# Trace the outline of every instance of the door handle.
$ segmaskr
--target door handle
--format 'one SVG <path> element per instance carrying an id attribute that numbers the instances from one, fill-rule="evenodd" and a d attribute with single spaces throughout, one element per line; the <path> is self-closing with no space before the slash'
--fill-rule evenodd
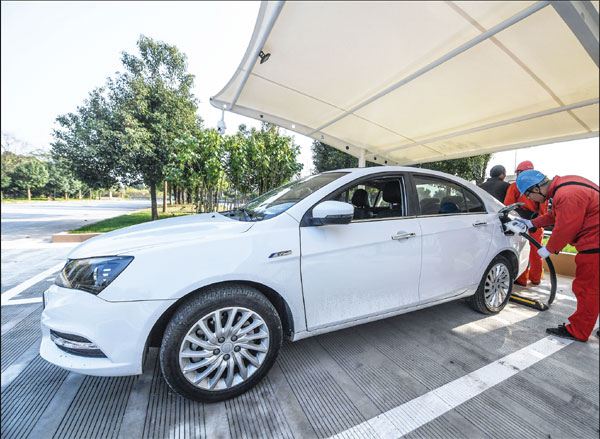
<path id="1" fill-rule="evenodd" d="M 486 226 L 488 223 L 484 221 L 479 221 L 481 222 L 476 222 L 472 224 L 474 226 L 472 227 L 477 227 Z"/>
<path id="2" fill-rule="evenodd" d="M 408 233 L 400 232 L 396 235 L 391 236 L 392 240 L 395 240 L 407 239 L 413 237 L 417 236 L 416 235 L 415 233 Z"/>

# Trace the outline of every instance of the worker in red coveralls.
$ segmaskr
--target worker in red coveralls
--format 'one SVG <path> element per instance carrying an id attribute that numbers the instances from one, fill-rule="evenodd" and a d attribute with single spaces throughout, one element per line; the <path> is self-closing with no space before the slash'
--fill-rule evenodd
<path id="1" fill-rule="evenodd" d="M 518 190 L 532 201 L 542 203 L 552 198 L 552 210 L 548 213 L 532 220 L 516 219 L 530 228 L 554 225 L 553 232 L 547 244 L 538 250 L 538 254 L 543 258 L 559 252 L 569 243 L 577 249 L 578 253 L 575 258 L 576 266 L 576 275 L 572 285 L 572 289 L 577 299 L 577 309 L 569 318 L 570 325 L 561 325 L 556 328 L 547 328 L 546 332 L 560 337 L 586 342 L 593 329 L 599 314 L 600 264 L 599 231 L 600 227 L 599 218 L 600 213 L 599 200 L 600 192 L 598 186 L 587 179 L 577 176 L 555 176 L 551 181 L 539 171 L 528 170 L 520 173 L 516 182 Z"/>
<path id="2" fill-rule="evenodd" d="M 522 218 L 531 220 L 548 212 L 548 200 L 540 203 L 530 200 L 519 192 L 516 183 L 512 183 L 508 189 L 503 203 L 507 206 L 518 202 L 526 203 L 523 205 L 515 210 Z M 537 247 L 530 243 L 529 267 L 515 280 L 515 284 L 525 287 L 529 279 L 533 285 L 539 285 L 543 274 L 543 260 L 537 252 Z M 523 161 L 517 167 L 515 171 L 517 178 L 522 171 L 535 169 L 531 161 Z M 535 240 L 541 243 L 543 238 L 543 228 L 539 227 L 533 232 L 533 228 L 529 233 Z"/>

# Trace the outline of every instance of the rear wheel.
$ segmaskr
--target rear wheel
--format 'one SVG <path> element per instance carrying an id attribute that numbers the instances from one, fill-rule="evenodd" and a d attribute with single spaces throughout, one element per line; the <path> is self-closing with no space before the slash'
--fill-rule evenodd
<path id="1" fill-rule="evenodd" d="M 501 311 L 507 304 L 512 292 L 513 282 L 510 263 L 505 257 L 498 255 L 488 266 L 475 294 L 470 299 L 470 303 L 473 308 L 478 311 L 485 314 L 495 314 Z"/>
<path id="2" fill-rule="evenodd" d="M 243 393 L 258 383 L 273 365 L 280 347 L 282 338 L 281 322 L 272 304 L 256 289 L 242 285 L 230 285 L 209 289 L 188 300 L 174 314 L 165 331 L 160 353 L 160 360 L 164 378 L 173 390 L 190 399 L 209 402 L 224 400 Z"/>

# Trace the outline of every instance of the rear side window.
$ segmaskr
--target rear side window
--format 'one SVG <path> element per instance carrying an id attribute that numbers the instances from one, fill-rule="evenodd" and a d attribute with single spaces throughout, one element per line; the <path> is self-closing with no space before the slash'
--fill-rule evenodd
<path id="1" fill-rule="evenodd" d="M 467 205 L 467 212 L 473 212 L 477 213 L 478 212 L 485 213 L 486 210 L 481 200 L 471 192 L 465 189 L 464 193 Z"/>
<path id="2" fill-rule="evenodd" d="M 441 215 L 478 212 L 485 212 L 485 209 L 481 201 L 474 194 L 462 187 L 449 181 L 440 179 L 434 177 L 414 176 L 421 215 Z"/>

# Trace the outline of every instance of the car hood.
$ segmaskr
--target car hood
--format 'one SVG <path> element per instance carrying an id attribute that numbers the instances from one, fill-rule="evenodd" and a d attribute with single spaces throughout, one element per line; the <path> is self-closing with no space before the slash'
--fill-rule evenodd
<path id="1" fill-rule="evenodd" d="M 231 219 L 217 213 L 189 215 L 149 222 L 120 229 L 97 236 L 84 242 L 69 253 L 68 258 L 75 259 L 98 256 L 104 256 L 121 255 L 138 250 L 159 246 L 172 245 L 177 242 L 186 244 L 245 232 L 255 224 L 250 222 L 244 222 Z"/>

